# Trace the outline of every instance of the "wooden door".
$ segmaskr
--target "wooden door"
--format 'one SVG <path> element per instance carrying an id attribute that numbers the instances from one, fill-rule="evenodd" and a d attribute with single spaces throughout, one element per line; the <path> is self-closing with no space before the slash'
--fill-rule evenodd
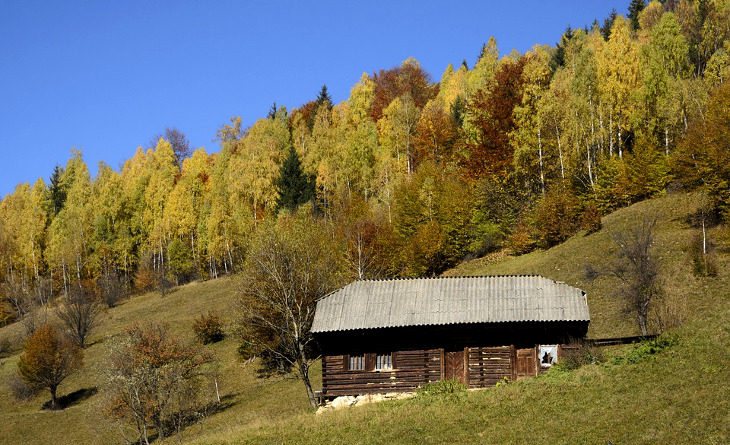
<path id="1" fill-rule="evenodd" d="M 459 350 L 444 350 L 444 380 L 455 379 L 466 384 L 466 376 L 464 363 L 465 361 L 465 353 L 464 349 Z"/>
<path id="2" fill-rule="evenodd" d="M 516 376 L 517 380 L 528 377 L 536 376 L 536 355 L 535 348 L 516 349 L 516 364 L 515 362 Z"/>

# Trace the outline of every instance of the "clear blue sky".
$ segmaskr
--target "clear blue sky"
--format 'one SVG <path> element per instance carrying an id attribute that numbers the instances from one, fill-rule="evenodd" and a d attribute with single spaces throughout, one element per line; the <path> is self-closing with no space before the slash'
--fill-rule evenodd
<path id="1" fill-rule="evenodd" d="M 555 45 L 567 25 L 577 28 L 606 17 L 614 6 L 622 14 L 630 2 L 576 1 L 445 2 L 351 1 L 306 2 L 302 1 L 255 2 L 239 1 L 38 1 L 2 0 L 0 10 L 0 197 L 12 191 L 17 183 L 49 178 L 55 164 L 65 165 L 72 147 L 81 148 L 93 175 L 100 159 L 115 168 L 167 126 L 180 128 L 195 148 L 203 146 L 210 152 L 218 151 L 214 132 L 232 116 L 241 115 L 246 126 L 265 115 L 273 102 L 291 109 L 315 98 L 322 84 L 326 84 L 335 102 L 345 100 L 362 73 L 390 68 L 413 55 L 437 82 L 448 63 L 473 65 L 483 43 L 495 35 L 502 55 L 514 48 L 523 53 L 536 43 Z"/>

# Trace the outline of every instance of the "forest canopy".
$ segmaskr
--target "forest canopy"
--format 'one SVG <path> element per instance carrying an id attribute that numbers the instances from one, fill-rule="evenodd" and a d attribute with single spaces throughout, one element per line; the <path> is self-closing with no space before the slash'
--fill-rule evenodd
<path id="1" fill-rule="evenodd" d="M 525 53 L 501 55 L 494 37 L 485 42 L 474 67 L 448 65 L 437 82 L 411 57 L 398 66 L 363 75 L 343 102 L 334 104 L 325 87 L 308 102 L 291 110 L 277 105 L 246 129 L 237 115 L 217 130 L 220 151 L 190 150 L 184 134 L 176 129 L 164 132 L 148 149 L 141 148 L 118 170 L 102 163 L 92 178 L 81 151 L 74 149 L 66 165 L 56 167 L 48 181 L 21 184 L 0 202 L 0 323 L 13 321 L 77 284 L 96 293 L 111 305 L 121 295 L 237 272 L 244 263 L 258 225 L 299 211 L 318 219 L 337 248 L 350 279 L 435 275 L 463 260 L 506 248 L 517 254 L 554 245 L 579 230 L 595 230 L 603 213 L 663 193 L 669 185 L 709 188 L 715 214 L 729 219 L 728 175 L 726 129 L 730 65 L 730 4 L 727 0 L 632 1 L 628 17 L 615 14 L 580 29 L 567 28 L 555 46 L 537 45 Z"/>

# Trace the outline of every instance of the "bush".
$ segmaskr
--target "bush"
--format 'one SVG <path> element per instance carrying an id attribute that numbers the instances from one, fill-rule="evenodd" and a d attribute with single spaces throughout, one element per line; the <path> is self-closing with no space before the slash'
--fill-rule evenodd
<path id="1" fill-rule="evenodd" d="M 11 323 L 16 320 L 16 314 L 14 313 L 12 305 L 6 301 L 0 301 L 0 327 Z"/>
<path id="2" fill-rule="evenodd" d="M 513 253 L 517 255 L 528 253 L 534 249 L 535 245 L 535 241 L 528 225 L 520 223 L 515 228 L 508 241 L 508 244 Z"/>
<path id="3" fill-rule="evenodd" d="M 635 364 L 648 359 L 653 358 L 665 350 L 675 345 L 680 341 L 677 335 L 663 335 L 650 340 L 646 340 L 636 344 L 630 352 L 626 356 L 618 357 L 613 362 L 617 364 L 623 361 L 630 363 Z"/>
<path id="4" fill-rule="evenodd" d="M 9 339 L 7 338 L 4 338 L 0 339 L 0 357 L 4 357 L 9 355 L 11 351 L 12 347 L 12 345 Z"/>
<path id="5" fill-rule="evenodd" d="M 568 188 L 556 187 L 548 192 L 545 196 L 539 203 L 533 212 L 533 221 L 536 239 L 538 246 L 544 248 L 548 248 L 563 242 L 576 232 L 578 228 L 576 223 L 578 212 L 578 204 L 576 199 Z"/>
<path id="6" fill-rule="evenodd" d="M 110 274 L 101 276 L 95 281 L 101 298 L 109 308 L 115 307 L 122 299 L 128 298 L 128 293 L 127 284 L 123 278 L 113 272 Z"/>
<path id="7" fill-rule="evenodd" d="M 135 275 L 134 282 L 134 288 L 137 292 L 142 293 L 150 291 L 156 287 L 158 280 L 156 275 L 154 271 L 150 269 L 145 268 L 145 269 L 140 268 Z"/>
<path id="8" fill-rule="evenodd" d="M 202 389 L 210 375 L 206 372 L 215 358 L 197 345 L 184 343 L 168 333 L 167 324 L 152 324 L 141 326 L 136 324 L 126 328 L 124 334 L 116 337 L 109 345 L 108 365 L 105 372 L 110 396 L 106 414 L 113 420 L 122 422 L 137 430 L 139 443 L 149 443 L 149 435 L 154 433 L 161 443 L 168 435 L 179 433 L 211 405 L 211 395 Z"/>
<path id="9" fill-rule="evenodd" d="M 214 312 L 208 312 L 208 315 L 201 314 L 200 318 L 195 320 L 193 327 L 197 341 L 205 345 L 215 343 L 222 340 L 225 337 L 220 319 Z"/>
<path id="10" fill-rule="evenodd" d="M 598 347 L 588 342 L 581 340 L 573 340 L 563 348 L 563 352 L 562 356 L 555 366 L 557 369 L 572 370 L 577 369 L 585 365 L 601 363 L 604 360 L 603 351 Z"/>
<path id="11" fill-rule="evenodd" d="M 430 396 L 454 394 L 466 392 L 467 388 L 465 384 L 455 379 L 451 379 L 447 380 L 443 380 L 429 383 L 419 388 L 417 391 L 418 395 Z"/>
<path id="12" fill-rule="evenodd" d="M 13 375 L 9 378 L 7 382 L 7 386 L 16 401 L 25 401 L 30 399 L 34 397 L 39 391 L 25 383 L 17 373 L 13 373 Z"/>
<path id="13" fill-rule="evenodd" d="M 594 203 L 589 203 L 584 206 L 582 215 L 581 220 L 581 228 L 586 231 L 586 234 L 590 234 L 599 231 L 602 227 L 601 217 L 600 212 L 598 206 Z"/>

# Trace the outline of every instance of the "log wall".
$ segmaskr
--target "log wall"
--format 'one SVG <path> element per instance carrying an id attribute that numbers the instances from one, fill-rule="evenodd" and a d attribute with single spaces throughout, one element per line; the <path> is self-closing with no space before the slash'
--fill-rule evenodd
<path id="1" fill-rule="evenodd" d="M 430 349 L 426 350 L 398 351 L 393 353 L 393 361 L 394 369 L 377 371 L 350 371 L 346 369 L 347 355 L 323 356 L 322 365 L 323 394 L 328 397 L 332 396 L 411 391 L 421 385 L 440 380 L 442 369 L 441 363 L 442 357 L 440 349 Z"/>

